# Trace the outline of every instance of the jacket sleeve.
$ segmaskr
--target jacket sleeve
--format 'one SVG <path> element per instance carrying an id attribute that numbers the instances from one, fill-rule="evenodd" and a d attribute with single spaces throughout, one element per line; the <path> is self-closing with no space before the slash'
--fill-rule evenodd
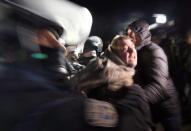
<path id="1" fill-rule="evenodd" d="M 83 88 L 84 89 L 92 87 L 93 88 L 97 86 L 100 82 L 99 79 L 100 81 L 99 73 L 102 68 L 101 66 L 102 62 L 102 60 L 101 59 L 97 59 L 93 61 L 88 64 L 86 68 L 78 72 L 70 81 L 71 84 L 73 89 L 79 91 Z"/>
<path id="2" fill-rule="evenodd" d="M 151 49 L 144 51 L 144 54 L 140 54 L 139 60 L 142 68 L 140 69 L 141 75 L 141 79 L 143 79 L 143 83 L 145 83 L 142 85 L 145 91 L 147 101 L 152 104 L 165 100 L 170 97 L 169 96 L 168 91 L 167 92 L 169 78 L 168 65 L 167 58 L 165 54 L 161 48 L 153 48 L 155 49 Z"/>

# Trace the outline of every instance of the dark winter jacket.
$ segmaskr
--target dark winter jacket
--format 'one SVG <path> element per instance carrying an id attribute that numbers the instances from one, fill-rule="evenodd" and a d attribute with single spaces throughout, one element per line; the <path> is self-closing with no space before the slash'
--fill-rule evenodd
<path id="1" fill-rule="evenodd" d="M 71 93 L 67 91 L 62 92 L 55 87 L 45 78 L 35 73 L 30 70 L 28 71 L 15 65 L 5 64 L 0 64 L 0 81 L 1 86 L 0 91 L 0 101 L 1 105 L 0 110 L 1 110 L 0 115 L 0 130 L 4 131 L 31 130 L 44 130 L 40 128 L 46 129 L 51 128 L 49 130 L 53 129 L 64 130 L 64 128 L 69 130 L 72 129 L 66 126 L 67 125 L 61 127 L 61 122 L 59 125 L 59 119 L 60 119 L 59 115 L 64 117 L 68 119 L 63 123 L 69 124 L 67 122 L 69 119 L 66 117 L 71 117 L 66 115 L 72 113 L 67 111 L 73 111 L 71 106 L 77 106 L 72 108 L 80 111 L 81 106 L 74 103 L 82 103 L 83 98 L 78 97 L 75 93 Z M 51 116 L 51 113 L 55 117 L 46 117 Z M 50 123 L 54 121 L 58 123 Z M 67 89 L 68 85 L 65 85 Z M 70 119 L 76 119 L 75 117 Z M 49 124 L 44 124 L 44 122 Z"/>
<path id="2" fill-rule="evenodd" d="M 145 95 L 146 93 L 147 100 L 152 106 L 152 108 L 154 108 L 161 113 L 168 114 L 172 113 L 176 113 L 179 111 L 178 108 L 177 94 L 173 83 L 169 74 L 168 63 L 167 57 L 161 47 L 160 47 L 154 43 L 151 42 L 151 35 L 149 30 L 148 29 L 149 25 L 143 21 L 142 22 L 138 21 L 140 22 L 135 22 L 133 23 L 129 26 L 134 32 L 140 36 L 142 41 L 140 45 L 136 47 L 138 55 L 138 64 L 136 68 L 136 70 L 135 83 L 140 84 L 143 89 L 145 90 Z"/>
<path id="3" fill-rule="evenodd" d="M 74 77 L 71 82 L 75 85 L 74 83 L 76 82 L 78 88 L 86 93 L 88 98 L 93 98 L 99 100 L 108 102 L 114 105 L 117 110 L 119 116 L 119 120 L 117 130 L 124 131 L 128 130 L 137 131 L 148 131 L 151 124 L 150 110 L 147 102 L 145 98 L 144 90 L 137 85 L 133 85 L 133 80 L 134 70 L 126 66 L 120 58 L 109 48 L 108 49 L 103 57 L 92 62 L 83 70 Z"/>
<path id="4" fill-rule="evenodd" d="M 34 72 L 30 70 L 26 70 L 17 66 L 8 64 L 0 64 L 0 86 L 1 84 L 0 93 L 0 104 L 1 102 L 0 111 L 0 130 L 3 131 L 62 131 L 60 130 L 67 131 L 114 131 L 109 128 L 105 128 L 93 127 L 87 124 L 85 120 L 84 107 L 85 98 L 77 92 L 65 90 L 66 91 L 57 89 L 54 85 L 50 84 L 48 79 L 40 74 Z M 62 86 L 68 87 L 64 82 Z"/>

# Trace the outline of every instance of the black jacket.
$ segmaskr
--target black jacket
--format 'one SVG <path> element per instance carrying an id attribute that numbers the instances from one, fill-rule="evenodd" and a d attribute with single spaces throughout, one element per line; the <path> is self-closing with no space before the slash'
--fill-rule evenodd
<path id="1" fill-rule="evenodd" d="M 154 43 L 151 42 L 151 35 L 149 30 L 148 29 L 148 24 L 143 22 L 144 23 L 136 23 L 136 22 L 130 26 L 134 32 L 140 36 L 142 41 L 139 46 L 136 47 L 138 56 L 138 64 L 136 68 L 136 70 L 135 83 L 139 84 L 145 91 L 146 97 L 148 102 L 152 105 L 151 107 L 157 110 L 154 111 L 166 114 L 178 112 L 178 105 L 177 94 L 173 83 L 169 74 L 168 63 L 167 57 L 161 47 L 160 47 Z"/>
<path id="2" fill-rule="evenodd" d="M 119 122 L 117 128 L 114 130 L 127 131 L 125 130 L 138 131 L 148 131 L 151 126 L 150 108 L 146 100 L 144 91 L 141 87 L 137 85 L 133 85 L 133 81 L 134 69 L 126 66 L 120 58 L 109 48 L 106 53 L 105 51 L 105 55 L 101 58 L 91 62 L 85 69 L 78 73 L 76 75 L 72 80 L 73 84 L 76 82 L 79 87 L 77 88 L 86 92 L 88 98 L 93 98 L 99 100 L 108 102 L 114 105 L 119 115 Z"/>
<path id="3" fill-rule="evenodd" d="M 144 91 L 140 86 L 136 85 L 133 85 L 128 87 L 123 87 L 119 90 L 117 92 L 113 92 L 102 88 L 98 88 L 91 91 L 88 96 L 91 98 L 95 98 L 101 100 L 106 101 L 112 104 L 117 110 L 119 117 L 119 121 L 118 125 L 116 129 L 120 131 L 124 131 L 128 130 L 135 131 L 148 131 L 152 125 L 151 119 L 150 110 L 149 106 L 146 100 L 144 99 L 145 97 Z"/>
<path id="4" fill-rule="evenodd" d="M 0 104 L 1 102 L 0 111 L 0 130 L 3 131 L 22 131 L 20 130 L 27 131 L 57 131 L 55 130 L 62 131 L 60 130 L 67 131 L 89 131 L 87 130 L 94 131 L 106 131 L 109 129 L 101 128 L 97 128 L 89 126 L 86 122 L 84 118 L 84 97 L 79 94 L 79 93 L 71 91 L 65 90 L 65 91 L 57 89 L 55 86 L 50 83 L 48 79 L 40 74 L 35 73 L 31 70 L 26 70 L 17 66 L 13 65 L 5 64 L 0 64 L 0 86 L 1 84 L 0 93 Z M 67 88 L 70 88 L 64 83 L 62 84 Z"/>
<path id="5" fill-rule="evenodd" d="M 134 85 L 124 89 L 122 94 L 128 93 L 121 99 L 116 99 L 112 101 L 113 105 L 115 106 L 119 113 L 120 122 L 119 125 L 119 130 L 122 131 L 130 130 L 135 131 L 148 131 L 152 125 L 151 120 L 150 110 L 149 106 L 147 102 L 144 98 L 145 95 L 143 90 L 142 90 L 140 86 L 136 85 Z M 135 124 L 132 124 L 133 123 Z"/>

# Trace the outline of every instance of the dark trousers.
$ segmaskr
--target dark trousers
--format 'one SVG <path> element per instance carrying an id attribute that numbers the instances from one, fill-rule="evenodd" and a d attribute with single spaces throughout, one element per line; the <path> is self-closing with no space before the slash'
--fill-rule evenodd
<path id="1" fill-rule="evenodd" d="M 162 125 L 165 131 L 181 131 L 182 125 L 182 118 L 180 113 L 176 113 L 178 114 L 173 114 L 167 117 L 160 118 L 156 121 L 159 122 L 162 124 Z M 157 129 L 154 127 L 152 127 L 152 131 L 154 131 Z"/>
<path id="2" fill-rule="evenodd" d="M 182 119 L 181 114 L 175 114 L 171 116 L 166 118 L 163 118 L 161 121 L 162 126 L 164 127 L 165 131 L 181 131 L 182 125 Z"/>

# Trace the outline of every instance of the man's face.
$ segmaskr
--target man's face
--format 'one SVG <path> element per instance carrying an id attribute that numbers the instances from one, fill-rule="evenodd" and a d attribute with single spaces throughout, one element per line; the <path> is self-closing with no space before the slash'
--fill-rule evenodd
<path id="1" fill-rule="evenodd" d="M 136 34 L 130 29 L 128 29 L 127 32 L 127 34 L 132 40 L 135 45 L 136 46 L 140 45 L 141 41 L 141 40 L 140 36 Z"/>
<path id="2" fill-rule="evenodd" d="M 122 59 L 123 62 L 131 67 L 135 67 L 137 64 L 137 54 L 134 44 L 131 40 L 132 39 L 124 38 L 121 40 L 117 42 L 119 42 L 118 45 L 117 52 L 118 56 Z"/>

